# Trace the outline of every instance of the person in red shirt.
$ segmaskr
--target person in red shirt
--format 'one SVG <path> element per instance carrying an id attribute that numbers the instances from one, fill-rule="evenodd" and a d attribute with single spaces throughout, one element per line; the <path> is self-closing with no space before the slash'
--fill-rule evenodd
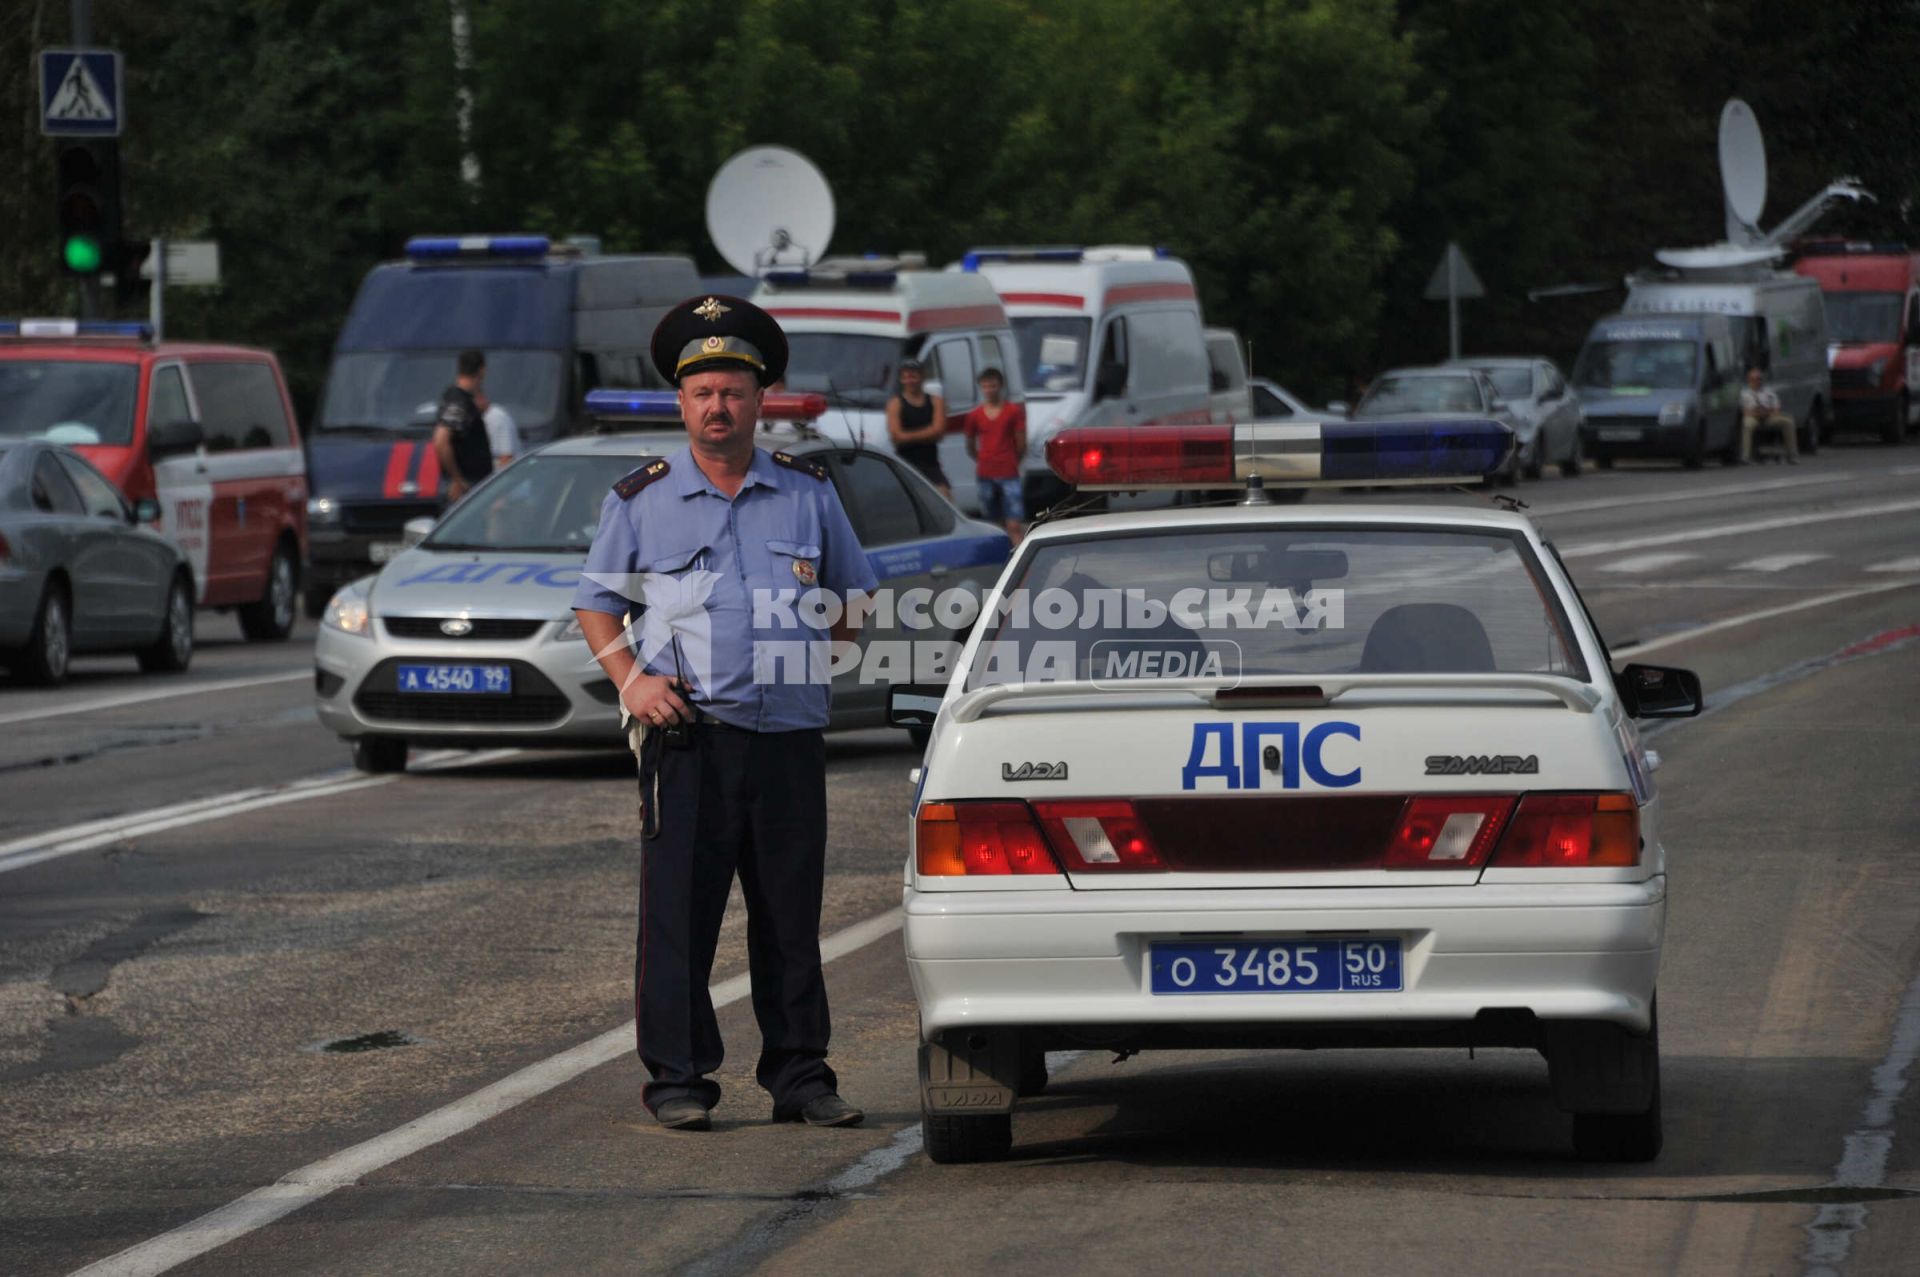
<path id="1" fill-rule="evenodd" d="M 983 401 L 964 415 L 963 425 L 968 453 L 976 462 L 977 488 L 983 518 L 1003 524 L 1016 546 L 1026 530 L 1021 484 L 1021 462 L 1027 447 L 1026 417 L 1023 405 L 1004 401 L 1005 378 L 999 369 L 987 366 L 977 378 Z"/>

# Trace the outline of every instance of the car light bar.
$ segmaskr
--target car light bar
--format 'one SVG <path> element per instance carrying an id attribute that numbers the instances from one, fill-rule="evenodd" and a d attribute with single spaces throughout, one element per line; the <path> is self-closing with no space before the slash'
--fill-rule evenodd
<path id="1" fill-rule="evenodd" d="M 124 338 L 149 341 L 153 338 L 153 329 L 149 323 L 138 321 L 85 320 L 69 318 L 31 318 L 15 320 L 0 320 L 0 335 L 24 338 L 64 338 L 87 337 Z"/>
<path id="2" fill-rule="evenodd" d="M 1106 245 L 1088 248 L 1076 246 L 994 247 L 971 249 L 964 253 L 960 265 L 962 271 L 975 272 L 984 263 L 996 262 L 1015 263 L 1064 263 L 1169 260 L 1174 254 L 1165 246 L 1152 247 L 1121 245 Z"/>
<path id="3" fill-rule="evenodd" d="M 764 282 L 783 288 L 808 288 L 891 289 L 898 281 L 898 273 L 890 270 L 824 270 L 817 268 L 788 268 L 766 271 L 761 277 Z"/>
<path id="4" fill-rule="evenodd" d="M 551 250 L 551 242 L 548 236 L 533 234 L 483 235 L 419 236 L 408 239 L 404 253 L 411 260 L 430 261 L 469 258 L 524 258 L 545 257 Z"/>
<path id="5" fill-rule="evenodd" d="M 587 392 L 584 409 L 592 416 L 607 419 L 659 420 L 677 422 L 681 420 L 677 392 L 669 390 L 604 389 Z M 829 403 L 823 394 L 783 392 L 765 394 L 759 415 L 762 420 L 813 420 L 825 414 Z"/>
<path id="6" fill-rule="evenodd" d="M 1478 481 L 1501 469 L 1515 440 L 1509 427 L 1483 418 L 1432 422 L 1333 422 L 1306 424 L 1081 427 L 1064 430 L 1047 441 L 1044 454 L 1052 471 L 1071 487 L 1095 491 L 1133 491 L 1153 489 L 1234 489 L 1257 477 L 1269 485 L 1424 484 L 1452 481 Z"/>

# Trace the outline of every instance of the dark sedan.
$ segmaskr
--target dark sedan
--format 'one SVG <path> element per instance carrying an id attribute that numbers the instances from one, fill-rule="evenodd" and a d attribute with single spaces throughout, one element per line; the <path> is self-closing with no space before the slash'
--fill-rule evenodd
<path id="1" fill-rule="evenodd" d="M 189 567 L 177 546 L 146 525 L 159 516 L 151 501 L 133 508 L 98 470 L 70 450 L 39 441 L 0 442 L 0 663 L 28 682 L 50 685 L 64 681 L 70 657 L 78 653 L 131 651 L 147 671 L 183 671 L 193 651 L 194 590 Z"/>

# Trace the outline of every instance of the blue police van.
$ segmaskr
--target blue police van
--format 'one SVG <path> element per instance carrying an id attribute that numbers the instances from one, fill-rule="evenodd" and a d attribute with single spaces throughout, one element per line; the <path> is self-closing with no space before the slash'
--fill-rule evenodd
<path id="1" fill-rule="evenodd" d="M 307 434 L 310 544 L 305 605 L 317 617 L 336 588 L 371 571 L 402 550 L 406 521 L 439 512 L 445 480 L 430 442 L 441 394 L 453 380 L 459 351 L 479 348 L 487 357 L 485 393 L 512 416 L 526 449 L 584 428 L 584 395 L 597 387 L 646 388 L 664 386 L 646 351 L 653 328 L 666 310 L 700 290 L 693 261 L 681 256 L 600 255 L 538 235 L 467 235 L 410 239 L 404 260 L 377 265 L 364 280 L 338 337 L 315 421 Z"/>

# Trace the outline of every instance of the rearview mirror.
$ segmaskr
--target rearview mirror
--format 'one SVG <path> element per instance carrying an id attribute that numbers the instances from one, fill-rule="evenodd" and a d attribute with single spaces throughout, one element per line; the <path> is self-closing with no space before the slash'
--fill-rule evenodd
<path id="1" fill-rule="evenodd" d="M 179 419 L 148 425 L 148 453 L 155 457 L 194 450 L 204 442 L 204 433 L 199 423 L 189 419 Z"/>
<path id="2" fill-rule="evenodd" d="M 157 522 L 161 516 L 161 508 L 157 500 L 150 498 L 141 498 L 132 505 L 132 522 L 137 525 Z"/>
<path id="3" fill-rule="evenodd" d="M 427 516 L 421 516 L 406 521 L 402 528 L 402 544 L 409 548 L 419 544 L 430 534 L 435 524 L 435 520 Z"/>
<path id="4" fill-rule="evenodd" d="M 1209 580 L 1220 583 L 1239 583 L 1256 582 L 1269 585 L 1282 585 L 1301 593 L 1315 582 L 1345 578 L 1349 570 L 1347 554 L 1339 550 L 1287 550 L 1276 553 L 1262 549 L 1217 552 L 1208 557 Z"/>
<path id="5" fill-rule="evenodd" d="M 887 718 L 891 726 L 902 728 L 926 728 L 933 724 L 947 692 L 946 685 L 930 684 L 898 684 L 888 687 Z"/>
<path id="6" fill-rule="evenodd" d="M 1634 718 L 1673 718 L 1698 716 L 1704 708 L 1704 697 L 1700 680 L 1693 671 L 1678 668 L 1630 664 L 1615 675 L 1615 684 L 1627 713 Z"/>

